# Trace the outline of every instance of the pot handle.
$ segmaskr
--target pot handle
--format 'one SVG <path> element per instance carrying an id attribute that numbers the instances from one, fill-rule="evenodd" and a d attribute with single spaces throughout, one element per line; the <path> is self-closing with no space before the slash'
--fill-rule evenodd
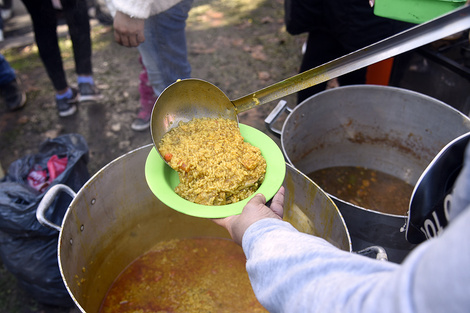
<path id="1" fill-rule="evenodd" d="M 269 131 L 276 136 L 280 138 L 282 133 L 282 131 L 273 127 L 273 125 L 278 119 L 283 112 L 285 112 L 289 115 L 292 111 L 292 109 L 287 106 L 287 102 L 284 100 L 280 100 L 276 107 L 273 110 L 266 118 L 265 120 L 265 124 Z"/>
<path id="2" fill-rule="evenodd" d="M 56 184 L 48 190 L 39 204 L 36 213 L 36 217 L 39 223 L 45 226 L 56 230 L 60 232 L 62 227 L 48 220 L 45 216 L 47 210 L 60 192 L 63 191 L 70 195 L 73 199 L 77 194 L 68 186 L 63 184 Z"/>
<path id="3" fill-rule="evenodd" d="M 384 248 L 380 246 L 371 246 L 369 247 L 356 252 L 357 254 L 373 258 L 375 254 L 375 259 L 376 259 L 380 261 L 388 261 L 388 257 L 386 252 Z"/>

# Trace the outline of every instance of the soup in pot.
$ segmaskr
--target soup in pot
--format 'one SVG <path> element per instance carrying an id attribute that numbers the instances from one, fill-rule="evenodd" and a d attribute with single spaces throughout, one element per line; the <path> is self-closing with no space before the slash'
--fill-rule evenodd
<path id="1" fill-rule="evenodd" d="M 369 169 L 362 167 L 343 166 L 320 169 L 307 175 L 322 188 L 326 192 L 340 199 L 364 208 L 384 213 L 399 215 L 406 215 L 408 210 L 410 200 L 414 187 L 406 182 L 391 175 L 375 170 Z"/>
<path id="2" fill-rule="evenodd" d="M 257 300 L 252 289 L 245 267 L 246 259 L 241 247 L 229 239 L 210 238 L 187 238 L 160 242 L 153 248 L 130 264 L 117 278 L 108 291 L 99 313 L 140 312 L 261 312 L 267 312 Z"/>

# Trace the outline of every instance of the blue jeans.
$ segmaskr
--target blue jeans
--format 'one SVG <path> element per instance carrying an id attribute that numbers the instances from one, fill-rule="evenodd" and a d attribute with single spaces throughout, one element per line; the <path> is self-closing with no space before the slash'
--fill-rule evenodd
<path id="1" fill-rule="evenodd" d="M 16 77 L 15 71 L 14 70 L 7 61 L 1 53 L 0 55 L 0 85 L 4 85 L 9 83 L 13 81 Z"/>
<path id="2" fill-rule="evenodd" d="M 187 58 L 187 51 L 185 31 L 187 17 L 193 0 L 184 0 L 167 10 L 159 14 L 149 17 L 145 22 L 144 34 L 146 41 L 138 46 L 142 61 L 147 70 L 149 82 L 157 96 L 168 86 L 173 83 L 178 79 L 190 78 L 191 68 Z"/>

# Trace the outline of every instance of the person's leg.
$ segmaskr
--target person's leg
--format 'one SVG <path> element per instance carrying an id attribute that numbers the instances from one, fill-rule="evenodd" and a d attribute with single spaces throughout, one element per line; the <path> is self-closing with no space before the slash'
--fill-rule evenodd
<path id="1" fill-rule="evenodd" d="M 8 109 L 8 110 L 13 111 L 19 109 L 23 107 L 26 101 L 26 95 L 14 70 L 6 60 L 2 54 L 0 54 L 0 94 Z"/>
<path id="2" fill-rule="evenodd" d="M 148 79 L 148 75 L 147 71 L 145 67 L 142 63 L 141 58 L 138 58 L 142 66 L 142 70 L 139 76 L 139 82 L 140 80 L 139 87 L 140 98 L 141 110 L 139 114 L 145 117 L 151 116 L 150 115 L 157 97 Z"/>
<path id="3" fill-rule="evenodd" d="M 139 86 L 140 102 L 140 106 L 138 114 L 136 119 L 131 123 L 131 128 L 136 131 L 143 131 L 149 129 L 150 118 L 153 107 L 157 98 L 152 87 L 149 82 L 147 72 L 145 67 L 142 63 L 142 59 L 140 56 L 139 61 L 142 66 L 142 69 L 139 75 Z"/>
<path id="4" fill-rule="evenodd" d="M 178 79 L 190 78 L 191 67 L 188 61 L 187 56 L 186 38 L 185 31 L 187 17 L 192 4 L 192 0 L 184 0 L 163 13 L 149 17 L 145 22 L 145 42 L 139 45 L 138 49 L 141 55 L 143 66 L 146 71 L 140 76 L 142 85 L 142 78 L 147 79 L 153 90 L 155 99 L 167 87 Z M 155 101 L 147 99 L 143 99 L 141 94 L 141 107 L 137 117 L 132 123 L 131 128 L 138 131 L 144 130 L 148 128 L 152 109 Z"/>
<path id="5" fill-rule="evenodd" d="M 366 84 L 367 68 L 366 66 L 365 68 L 359 69 L 355 71 L 343 75 L 337 78 L 340 86 L 352 85 L 361 84 Z"/>
<path id="6" fill-rule="evenodd" d="M 300 73 L 330 61 L 336 58 L 341 53 L 335 39 L 330 33 L 323 31 L 309 33 L 306 46 L 306 49 L 301 62 Z M 297 97 L 297 104 L 299 104 L 306 99 L 313 95 L 326 89 L 327 82 L 324 82 L 298 92 Z"/>
<path id="7" fill-rule="evenodd" d="M 15 79 L 16 78 L 16 74 L 14 70 L 10 65 L 8 61 L 6 60 L 2 54 L 0 54 L 0 85 L 4 85 L 9 83 Z"/>
<path id="8" fill-rule="evenodd" d="M 338 40 L 345 55 L 365 47 L 397 33 L 411 26 L 406 23 L 380 17 L 374 15 L 373 10 L 366 1 L 358 0 L 343 0 L 344 3 L 330 2 L 331 12 L 336 12 L 335 21 L 337 21 L 332 27 L 337 35 Z M 339 81 L 341 85 L 366 84 L 367 67 L 366 67 L 340 77 Z"/>
<path id="9" fill-rule="evenodd" d="M 90 31 L 90 25 L 87 5 L 86 1 L 80 0 L 61 0 L 63 11 L 69 30 L 69 32 L 73 46 L 74 58 L 76 69 L 78 86 L 80 94 L 79 98 L 80 102 L 89 101 L 94 101 L 102 99 L 103 97 L 95 84 L 92 74 L 92 47 Z"/>
<path id="10" fill-rule="evenodd" d="M 38 47 L 39 55 L 44 65 L 50 79 L 56 91 L 60 92 L 66 90 L 68 86 L 66 79 L 66 75 L 63 66 L 61 54 L 58 42 L 57 29 L 57 19 L 56 12 L 52 6 L 52 2 L 49 0 L 22 0 L 31 17 L 34 30 L 36 43 Z"/>
<path id="11" fill-rule="evenodd" d="M 3 6 L 2 8 L 8 9 L 12 9 L 12 0 L 3 0 Z"/>
<path id="12" fill-rule="evenodd" d="M 77 110 L 76 104 L 78 101 L 78 91 L 74 88 L 70 88 L 67 82 L 65 72 L 63 66 L 62 58 L 58 40 L 57 27 L 57 12 L 54 8 L 51 0 L 22 0 L 32 19 L 36 42 L 38 47 L 39 55 L 45 67 L 47 73 L 56 91 L 56 105 L 60 117 L 73 115 Z"/>
<path id="13" fill-rule="evenodd" d="M 178 79 L 190 78 L 191 68 L 187 58 L 187 51 L 185 31 L 187 17 L 193 0 L 184 0 L 168 10 L 157 15 L 149 17 L 145 23 L 145 33 L 146 41 L 139 45 L 138 49 L 141 54 L 143 63 L 147 70 L 149 81 L 154 90 L 155 94 L 159 95 L 167 86 L 173 83 Z"/>
<path id="14" fill-rule="evenodd" d="M 63 11 L 69 30 L 70 37 L 72 42 L 77 75 L 92 76 L 92 52 L 90 32 L 90 25 L 87 4 L 87 2 L 82 0 L 61 0 Z"/>
<path id="15" fill-rule="evenodd" d="M 324 27 L 317 26 L 317 30 L 309 33 L 307 45 L 307 50 L 303 58 L 301 68 L 301 72 L 348 54 L 404 29 L 406 25 L 403 23 L 375 16 L 367 1 L 359 0 L 340 0 L 336 1 L 322 1 L 322 6 L 324 18 Z M 365 84 L 366 80 L 367 68 L 363 68 L 338 77 L 339 85 Z M 310 96 L 325 89 L 325 84 L 320 84 L 298 93 L 298 104 Z"/>

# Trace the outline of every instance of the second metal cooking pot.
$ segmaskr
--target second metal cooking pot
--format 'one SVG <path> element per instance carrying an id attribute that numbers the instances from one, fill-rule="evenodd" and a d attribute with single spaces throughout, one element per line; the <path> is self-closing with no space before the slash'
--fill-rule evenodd
<path id="1" fill-rule="evenodd" d="M 282 150 L 288 162 L 307 175 L 317 170 L 337 166 L 358 166 L 381 171 L 414 185 L 426 167 L 444 146 L 458 136 L 470 131 L 470 122 L 469 118 L 442 102 L 420 93 L 393 87 L 365 85 L 334 88 L 317 94 L 307 99 L 292 110 L 287 107 L 285 103 L 280 103 L 266 120 L 267 127 L 274 133 L 281 137 Z M 390 261 L 400 262 L 415 246 L 406 241 L 404 232 L 407 216 L 392 215 L 378 212 L 354 205 L 330 194 L 343 216 L 350 233 L 354 251 L 373 245 L 384 246 Z M 281 130 L 273 128 L 275 121 L 285 111 L 290 113 L 284 123 Z"/>
<path id="2" fill-rule="evenodd" d="M 65 285 L 79 309 L 83 312 L 98 312 L 100 305 L 113 281 L 125 267 L 160 241 L 178 238 L 207 236 L 218 237 L 229 237 L 227 231 L 208 219 L 192 217 L 178 212 L 166 206 L 155 197 L 147 185 L 144 174 L 144 163 L 153 145 L 147 145 L 120 157 L 110 163 L 93 176 L 76 194 L 65 185 L 57 185 L 49 189 L 39 207 L 38 212 L 40 222 L 60 230 L 58 252 L 59 266 Z M 284 184 L 286 188 L 285 209 L 285 219 L 289 221 L 300 231 L 320 236 L 339 248 L 351 252 L 351 241 L 343 219 L 333 201 L 316 185 L 299 171 L 288 165 Z M 43 218 L 44 212 L 59 192 L 68 192 L 73 198 L 61 226 L 52 224 Z"/>

